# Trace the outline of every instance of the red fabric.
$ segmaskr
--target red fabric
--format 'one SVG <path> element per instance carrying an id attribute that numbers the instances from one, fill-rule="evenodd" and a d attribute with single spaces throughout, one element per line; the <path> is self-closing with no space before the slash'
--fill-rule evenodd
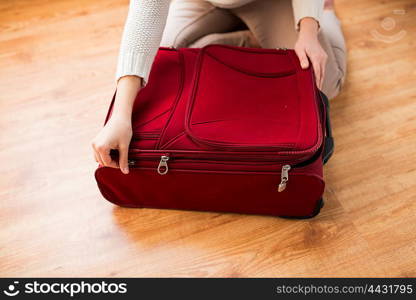
<path id="1" fill-rule="evenodd" d="M 323 110 L 311 69 L 302 70 L 293 50 L 258 49 L 219 45 L 210 45 L 200 49 L 190 48 L 173 49 L 159 48 L 147 85 L 138 93 L 133 109 L 133 137 L 128 158 L 135 161 L 127 176 L 118 170 L 100 166 L 96 172 L 96 180 L 104 197 L 115 204 L 132 207 L 151 207 L 234 212 L 292 216 L 306 216 L 312 213 L 323 193 L 322 162 L 319 156 L 324 137 Z M 278 192 L 281 168 L 286 164 L 292 165 L 285 191 Z M 162 155 L 169 156 L 167 175 L 159 175 L 156 170 Z M 106 121 L 111 115 L 111 105 Z"/>

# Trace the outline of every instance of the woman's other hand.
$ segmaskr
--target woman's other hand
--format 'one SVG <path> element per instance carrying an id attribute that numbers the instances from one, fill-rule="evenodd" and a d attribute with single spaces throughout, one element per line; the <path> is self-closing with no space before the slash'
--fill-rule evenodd
<path id="1" fill-rule="evenodd" d="M 313 67 L 317 86 L 320 90 L 322 87 L 323 81 L 325 74 L 325 68 L 327 59 L 327 55 L 320 43 L 318 39 L 318 34 L 319 26 L 317 21 L 313 18 L 305 17 L 300 22 L 300 28 L 298 38 L 296 43 L 294 49 L 299 59 L 302 68 L 308 68 L 309 64 L 308 57 L 311 62 Z"/>
<path id="2" fill-rule="evenodd" d="M 128 165 L 128 152 L 129 146 L 132 136 L 132 122 L 131 124 L 132 107 L 137 94 L 140 88 L 142 79 L 136 76 L 124 76 L 119 79 L 117 86 L 117 92 L 111 117 L 107 123 L 100 131 L 97 136 L 93 139 L 92 144 L 95 160 L 102 165 L 115 168 L 120 168 L 124 174 L 128 174 L 129 170 Z M 110 152 L 113 148 L 119 151 L 119 158 L 117 162 L 111 159 Z"/>

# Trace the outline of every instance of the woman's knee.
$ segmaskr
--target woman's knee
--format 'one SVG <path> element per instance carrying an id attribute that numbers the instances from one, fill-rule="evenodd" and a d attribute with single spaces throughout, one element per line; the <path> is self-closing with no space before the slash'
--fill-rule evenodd
<path id="1" fill-rule="evenodd" d="M 344 73 L 340 70 L 339 69 L 336 73 L 332 73 L 326 74 L 324 80 L 322 88 L 322 90 L 329 99 L 333 99 L 334 98 L 341 92 L 342 88 L 344 85 L 345 77 L 345 73 Z"/>
<path id="2" fill-rule="evenodd" d="M 161 46 L 188 47 L 192 43 L 205 36 L 218 32 L 227 32 L 234 29 L 242 21 L 227 10 L 218 8 L 207 1 L 185 0 L 177 0 L 172 2 L 164 32 L 162 37 Z"/>
<path id="3" fill-rule="evenodd" d="M 248 30 L 241 30 L 237 31 L 224 33 L 215 33 L 209 34 L 199 39 L 190 45 L 190 47 L 199 48 L 203 47 L 210 44 L 217 44 L 238 46 L 245 47 L 259 47 L 259 45 L 256 41 L 252 33 Z"/>

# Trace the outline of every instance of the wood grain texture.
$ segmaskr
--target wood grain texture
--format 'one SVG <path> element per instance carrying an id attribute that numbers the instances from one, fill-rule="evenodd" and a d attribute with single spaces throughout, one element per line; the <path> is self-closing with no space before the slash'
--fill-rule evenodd
<path id="1" fill-rule="evenodd" d="M 82 0 L 8 0 L 0 3 L 0 276 L 142 276 L 219 277 L 310 276 L 416 276 L 416 80 L 416 6 L 413 0 L 367 0 L 359 1 L 337 0 L 336 10 L 342 21 L 349 51 L 348 76 L 343 93 L 332 101 L 331 112 L 337 151 L 325 169 L 327 185 L 325 206 L 319 216 L 310 220 L 290 220 L 268 217 L 145 209 L 139 210 L 118 208 L 103 200 L 97 189 L 93 176 L 95 165 L 90 148 L 90 141 L 100 128 L 114 88 L 114 76 L 118 46 L 127 9 L 127 1 L 111 0 L 92 1 Z M 373 29 L 390 38 L 403 31 L 405 35 L 393 43 L 374 38 Z M 395 27 L 390 30 L 381 27 L 389 16 L 395 21 Z"/>

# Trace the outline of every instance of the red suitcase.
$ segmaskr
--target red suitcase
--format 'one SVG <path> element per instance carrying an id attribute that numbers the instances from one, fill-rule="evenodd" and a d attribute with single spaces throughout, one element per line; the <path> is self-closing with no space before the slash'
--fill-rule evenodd
<path id="1" fill-rule="evenodd" d="M 156 56 L 147 85 L 138 93 L 133 110 L 133 138 L 130 145 L 129 154 L 130 173 L 124 176 L 119 169 L 99 166 L 95 173 L 96 180 L 103 196 L 111 202 L 121 206 L 260 214 L 284 217 L 304 218 L 316 216 L 323 204 L 322 197 L 324 189 L 322 153 L 326 134 L 325 121 L 325 99 L 315 86 L 312 68 L 302 70 L 294 50 L 248 48 L 220 45 L 210 45 L 202 48 L 160 48 Z M 105 122 L 111 117 L 113 99 Z"/>

